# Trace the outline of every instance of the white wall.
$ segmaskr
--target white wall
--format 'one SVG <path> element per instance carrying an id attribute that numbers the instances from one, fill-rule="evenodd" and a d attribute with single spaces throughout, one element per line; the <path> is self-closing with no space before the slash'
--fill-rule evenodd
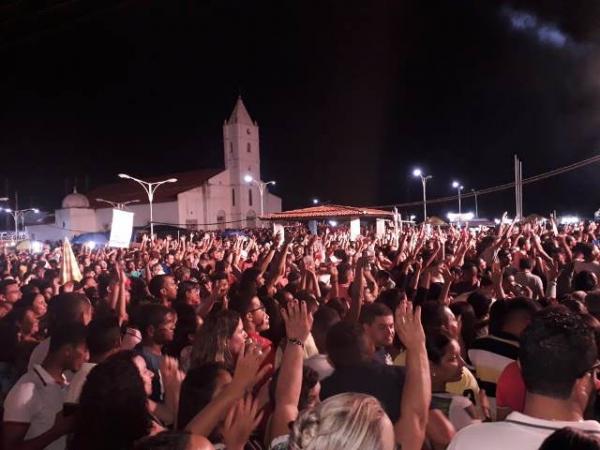
<path id="1" fill-rule="evenodd" d="M 68 208 L 66 209 L 60 209 L 55 211 L 55 223 L 56 227 L 65 229 L 77 234 L 88 232 L 93 232 L 97 230 L 97 225 L 95 211 L 89 208 Z"/>
<path id="2" fill-rule="evenodd" d="M 45 224 L 41 225 L 27 225 L 25 229 L 29 234 L 29 235 L 32 240 L 45 241 L 60 241 L 67 237 L 70 239 L 75 235 L 80 233 L 74 233 L 64 229 L 60 228 L 55 225 Z"/>
<path id="3" fill-rule="evenodd" d="M 166 202 L 162 203 L 153 203 L 153 218 L 155 222 L 160 222 L 176 224 L 180 223 L 178 207 L 178 202 Z M 148 225 L 150 218 L 149 205 L 147 204 L 135 204 L 126 206 L 125 211 L 134 212 L 134 227 Z M 102 208 L 96 210 L 97 231 L 104 231 L 109 230 L 112 223 L 112 208 Z"/>

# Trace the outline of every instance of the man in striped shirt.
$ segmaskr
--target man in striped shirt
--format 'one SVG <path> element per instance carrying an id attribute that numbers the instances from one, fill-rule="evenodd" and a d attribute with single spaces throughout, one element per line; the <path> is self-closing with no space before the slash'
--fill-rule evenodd
<path id="1" fill-rule="evenodd" d="M 499 377 L 506 366 L 518 358 L 519 346 L 519 337 L 531 321 L 534 314 L 540 308 L 534 301 L 524 298 L 498 300 L 493 304 L 490 313 L 490 335 L 476 340 L 468 353 L 469 358 L 475 369 L 476 376 L 480 387 L 484 389 L 490 401 L 491 412 L 495 413 L 496 384 Z"/>

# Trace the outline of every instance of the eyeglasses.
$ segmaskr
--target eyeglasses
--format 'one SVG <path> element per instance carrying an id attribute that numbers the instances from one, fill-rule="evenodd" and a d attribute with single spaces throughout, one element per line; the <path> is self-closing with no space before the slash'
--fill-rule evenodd
<path id="1" fill-rule="evenodd" d="M 592 367 L 582 372 L 578 377 L 579 379 L 588 373 L 592 373 L 592 375 L 596 376 L 597 374 L 597 372 L 600 368 L 600 361 L 597 361 Z"/>
<path id="2" fill-rule="evenodd" d="M 267 310 L 265 306 L 261 304 L 262 305 L 258 307 L 250 310 L 249 309 L 248 313 L 251 313 L 262 310 L 263 311 Z"/>

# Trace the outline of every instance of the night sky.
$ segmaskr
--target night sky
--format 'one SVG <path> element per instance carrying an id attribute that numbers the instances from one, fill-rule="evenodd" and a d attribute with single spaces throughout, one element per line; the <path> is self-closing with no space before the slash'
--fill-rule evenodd
<path id="1" fill-rule="evenodd" d="M 470 190 L 511 182 L 513 153 L 522 157 L 525 177 L 596 155 L 600 144 L 600 3 L 587 0 L 540 1 L 330 1 L 93 1 L 2 2 L 0 21 L 0 192 L 8 178 L 9 194 L 18 189 L 21 206 L 55 207 L 76 178 L 80 190 L 116 180 L 117 171 L 140 177 L 223 165 L 222 128 L 240 91 L 250 114 L 260 125 L 263 180 L 277 179 L 276 193 L 284 199 L 284 208 L 305 207 L 313 196 L 335 203 L 358 205 L 382 205 L 420 200 L 421 185 L 410 173 L 417 164 L 434 177 L 429 186 L 430 198 L 451 195 L 450 182 L 456 177 Z M 599 166 L 592 166 L 524 188 L 524 213 L 573 212 L 589 215 L 600 207 Z M 480 197 L 480 214 L 493 217 L 514 209 L 513 192 Z M 457 208 L 454 203 L 430 207 L 431 212 L 441 214 Z M 465 209 L 472 208 L 472 200 L 465 200 Z"/>

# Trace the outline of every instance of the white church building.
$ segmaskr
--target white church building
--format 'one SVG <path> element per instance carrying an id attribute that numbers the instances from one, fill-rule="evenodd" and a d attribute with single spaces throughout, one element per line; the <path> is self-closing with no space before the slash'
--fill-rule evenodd
<path id="1" fill-rule="evenodd" d="M 261 213 L 261 194 L 256 182 L 246 182 L 248 176 L 261 181 L 259 128 L 257 122 L 252 120 L 240 96 L 229 118 L 223 124 L 224 169 L 204 169 L 178 173 L 169 173 L 145 180 L 151 182 L 177 177 L 177 182 L 163 184 L 157 188 L 153 202 L 153 223 L 158 224 L 168 224 L 195 230 L 256 227 Z M 131 180 L 123 179 L 115 183 L 97 188 L 84 195 L 75 191 L 63 199 L 62 208 L 55 211 L 53 223 L 26 226 L 32 240 L 57 240 L 85 233 L 109 231 L 112 220 L 112 207 L 96 199 L 103 199 L 122 204 L 134 200 L 139 202 L 126 205 L 124 210 L 134 212 L 134 226 L 147 226 L 150 221 L 150 211 L 147 195 L 139 184 Z M 264 189 L 262 211 L 264 215 L 281 211 L 281 199 Z"/>

